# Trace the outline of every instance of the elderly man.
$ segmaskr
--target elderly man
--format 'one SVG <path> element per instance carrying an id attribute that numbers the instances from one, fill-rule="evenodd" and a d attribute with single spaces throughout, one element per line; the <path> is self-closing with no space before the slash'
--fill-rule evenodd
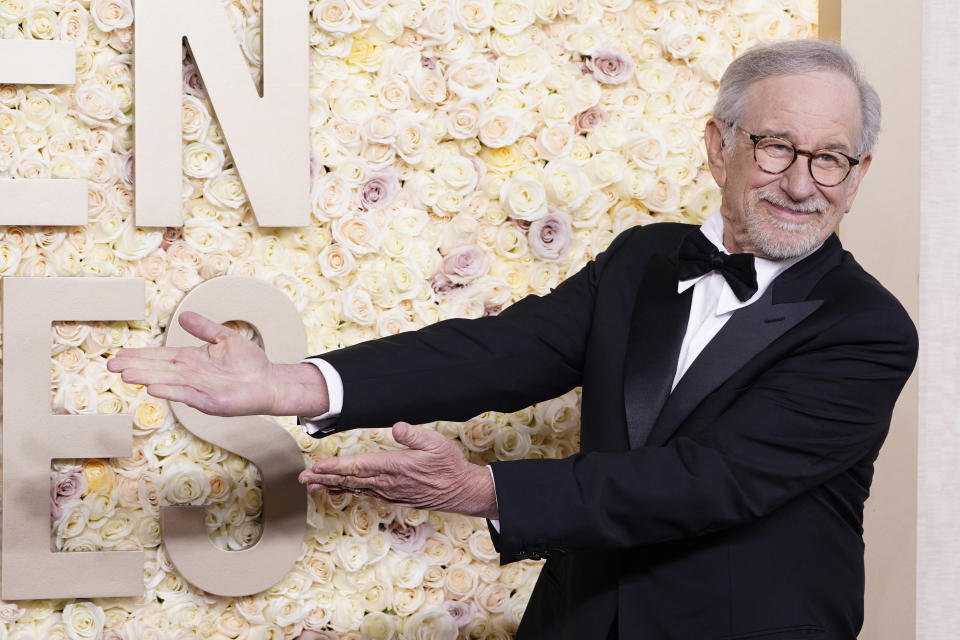
<path id="1" fill-rule="evenodd" d="M 514 410 L 583 385 L 581 452 L 565 460 L 526 460 L 473 466 L 441 435 L 398 422 L 393 436 L 409 449 L 320 461 L 300 479 L 311 488 L 351 489 L 417 507 L 487 516 L 503 562 L 548 556 L 521 625 L 518 638 L 786 639 L 855 639 L 862 622 L 863 572 L 862 511 L 894 402 L 915 364 L 916 330 L 899 304 L 844 251 L 834 233 L 868 168 L 879 124 L 878 96 L 861 78 L 852 59 L 840 47 L 819 41 L 788 42 L 752 50 L 731 64 L 722 81 L 714 116 L 706 126 L 706 147 L 712 174 L 723 191 L 721 210 L 701 227 L 659 223 L 625 231 L 594 261 L 547 296 L 525 298 L 495 318 L 448 321 L 413 332 L 325 354 L 322 362 L 280 366 L 218 324 L 185 313 L 180 322 L 210 344 L 205 349 L 122 351 L 109 367 L 149 392 L 217 413 L 321 414 L 314 427 L 319 433 L 398 420 L 464 419 L 487 409 Z"/>

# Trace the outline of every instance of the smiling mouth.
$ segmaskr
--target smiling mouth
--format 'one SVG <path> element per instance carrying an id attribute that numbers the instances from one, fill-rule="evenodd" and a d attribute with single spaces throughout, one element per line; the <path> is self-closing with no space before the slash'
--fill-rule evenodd
<path id="1" fill-rule="evenodd" d="M 782 205 L 767 199 L 763 199 L 762 201 L 777 213 L 785 217 L 804 218 L 820 212 L 818 209 L 810 207 L 801 209 Z"/>

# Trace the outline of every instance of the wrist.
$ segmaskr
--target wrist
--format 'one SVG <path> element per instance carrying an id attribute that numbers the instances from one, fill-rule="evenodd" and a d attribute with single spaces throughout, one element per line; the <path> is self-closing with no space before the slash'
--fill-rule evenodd
<path id="1" fill-rule="evenodd" d="M 324 377 L 314 365 L 307 363 L 296 363 L 292 364 L 273 364 L 269 374 L 274 392 L 272 415 L 317 416 L 329 411 L 329 397 Z"/>
<path id="2" fill-rule="evenodd" d="M 471 464 L 467 480 L 474 489 L 472 503 L 474 507 L 469 515 L 495 520 L 499 519 L 499 514 L 495 489 L 491 473 L 486 466 Z"/>

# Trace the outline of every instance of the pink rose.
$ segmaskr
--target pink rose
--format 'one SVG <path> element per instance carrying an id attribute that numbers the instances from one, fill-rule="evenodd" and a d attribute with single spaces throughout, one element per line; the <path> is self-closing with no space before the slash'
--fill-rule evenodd
<path id="1" fill-rule="evenodd" d="M 453 249 L 443 260 L 440 267 L 440 275 L 444 276 L 454 285 L 464 285 L 485 274 L 489 267 L 489 259 L 486 253 L 477 246 L 468 245 Z"/>
<path id="2" fill-rule="evenodd" d="M 60 517 L 61 513 L 60 507 L 65 504 L 75 499 L 78 499 L 86 489 L 86 481 L 81 469 L 73 469 L 73 470 L 61 472 L 56 475 L 51 486 L 51 515 L 52 519 L 56 519 Z"/>
<path id="3" fill-rule="evenodd" d="M 195 63 L 191 59 L 183 65 L 183 88 L 186 93 L 201 99 L 205 99 L 207 95 L 205 90 L 199 70 Z"/>
<path id="4" fill-rule="evenodd" d="M 427 522 L 425 522 L 413 527 L 407 526 L 401 523 L 395 522 L 388 528 L 387 532 L 391 542 L 391 547 L 395 550 L 404 553 L 415 553 L 420 551 L 424 548 L 426 541 L 434 532 L 434 527 Z"/>
<path id="5" fill-rule="evenodd" d="M 537 258 L 547 261 L 559 261 L 565 258 L 569 250 L 572 240 L 572 227 L 569 216 L 563 213 L 548 213 L 547 215 L 533 222 L 528 231 L 528 244 L 531 251 Z"/>
<path id="6" fill-rule="evenodd" d="M 586 65 L 599 82 L 607 84 L 621 84 L 627 82 L 633 74 L 634 68 L 633 61 L 626 54 L 608 50 L 598 50 L 593 56 L 586 61 Z"/>
<path id="7" fill-rule="evenodd" d="M 121 174 L 121 178 L 124 184 L 131 186 L 133 185 L 134 173 L 134 154 L 131 152 L 126 152 L 122 157 Z"/>
<path id="8" fill-rule="evenodd" d="M 599 125 L 606 121 L 609 116 L 603 109 L 598 106 L 594 106 L 578 114 L 575 119 L 575 133 L 579 134 L 591 131 Z"/>
<path id="9" fill-rule="evenodd" d="M 368 210 L 378 210 L 388 207 L 402 190 L 397 173 L 391 170 L 373 173 L 362 186 L 360 190 L 361 205 Z"/>
<path id="10" fill-rule="evenodd" d="M 449 600 L 442 603 L 447 612 L 454 620 L 459 628 L 461 628 L 470 622 L 474 616 L 473 608 L 469 601 L 461 601 Z"/>

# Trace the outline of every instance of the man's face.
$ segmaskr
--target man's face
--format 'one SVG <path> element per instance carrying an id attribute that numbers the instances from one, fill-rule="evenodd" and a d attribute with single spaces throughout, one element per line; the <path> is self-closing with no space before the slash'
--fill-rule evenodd
<path id="1" fill-rule="evenodd" d="M 754 158 L 754 145 L 747 133 L 739 130 L 732 145 L 724 147 L 722 141 L 723 125 L 714 119 L 707 124 L 706 141 L 711 170 L 722 191 L 721 209 L 724 220 L 724 245 L 730 252 L 746 252 L 773 259 L 783 259 L 804 254 L 822 243 L 835 229 L 852 204 L 858 186 L 870 163 L 869 155 L 838 186 L 824 187 L 815 182 L 810 174 L 808 157 L 800 155 L 784 173 L 770 175 L 759 168 Z M 833 150 L 855 157 L 860 127 L 860 109 L 858 92 L 853 82 L 839 72 L 822 71 L 767 78 L 750 85 L 741 129 L 752 134 L 777 137 L 790 141 L 800 151 Z"/>

